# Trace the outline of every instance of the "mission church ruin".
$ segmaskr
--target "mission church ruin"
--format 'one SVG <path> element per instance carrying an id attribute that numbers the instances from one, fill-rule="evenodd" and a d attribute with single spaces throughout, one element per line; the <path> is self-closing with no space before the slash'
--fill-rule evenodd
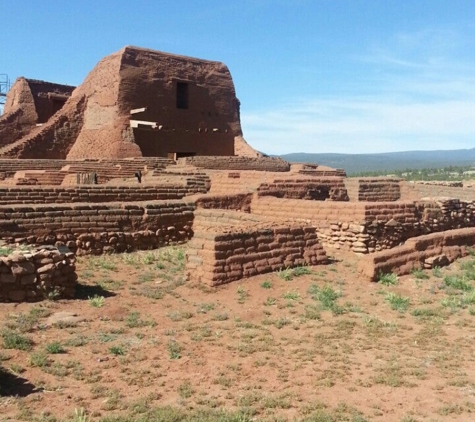
<path id="1" fill-rule="evenodd" d="M 239 104 L 230 72 L 223 63 L 198 59 L 128 46 L 115 53 L 102 59 L 78 88 L 23 78 L 18 78 L 7 95 L 4 113 L 0 118 L 0 157 L 32 158 L 83 159 L 145 157 L 166 157 L 174 159 L 187 156 L 205 155 L 209 156 L 260 155 L 243 140 L 239 112 Z"/>

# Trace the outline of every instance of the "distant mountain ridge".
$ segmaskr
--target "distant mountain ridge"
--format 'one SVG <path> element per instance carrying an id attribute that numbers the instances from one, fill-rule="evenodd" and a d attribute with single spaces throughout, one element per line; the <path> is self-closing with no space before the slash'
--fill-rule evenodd
<path id="1" fill-rule="evenodd" d="M 409 151 L 385 153 L 367 154 L 312 153 L 292 153 L 278 156 L 290 162 L 313 163 L 329 166 L 335 168 L 342 168 L 346 171 L 348 175 L 367 171 L 392 170 L 417 169 L 428 168 L 441 168 L 451 166 L 462 166 L 475 165 L 475 148 L 470 149 L 452 150 L 416 151 Z"/>

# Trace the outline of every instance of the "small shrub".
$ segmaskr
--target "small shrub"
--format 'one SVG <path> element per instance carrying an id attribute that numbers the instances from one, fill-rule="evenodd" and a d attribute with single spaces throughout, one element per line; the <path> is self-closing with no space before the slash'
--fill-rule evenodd
<path id="1" fill-rule="evenodd" d="M 410 302 L 410 298 L 406 298 L 401 296 L 401 295 L 390 292 L 386 295 L 385 299 L 390 305 L 393 310 L 396 310 L 400 312 L 405 312 L 408 308 Z"/>
<path id="2" fill-rule="evenodd" d="M 109 349 L 110 353 L 117 356 L 123 356 L 127 353 L 126 352 L 122 346 L 111 346 Z"/>
<path id="3" fill-rule="evenodd" d="M 44 368 L 50 365 L 51 362 L 45 352 L 41 351 L 33 353 L 32 353 L 29 359 L 29 362 L 32 367 Z"/>
<path id="4" fill-rule="evenodd" d="M 414 268 L 411 273 L 416 279 L 421 280 L 428 279 L 431 277 L 423 270 L 419 268 Z"/>
<path id="5" fill-rule="evenodd" d="M 177 391 L 181 398 L 189 398 L 193 395 L 195 391 L 189 381 L 186 381 L 184 382 L 178 386 Z"/>
<path id="6" fill-rule="evenodd" d="M 473 289 L 473 285 L 467 280 L 463 277 L 455 276 L 447 276 L 445 277 L 444 278 L 444 284 L 448 287 L 450 287 L 457 290 L 468 291 L 474 290 Z"/>
<path id="7" fill-rule="evenodd" d="M 440 267 L 436 266 L 432 269 L 432 274 L 435 276 L 433 277 L 442 278 L 442 271 Z"/>
<path id="8" fill-rule="evenodd" d="M 304 275 L 308 275 L 312 274 L 312 270 L 307 267 L 303 266 L 300 266 L 296 267 L 292 270 L 292 274 L 294 277 L 298 277 Z"/>
<path id="9" fill-rule="evenodd" d="M 62 346 L 60 342 L 56 341 L 53 342 L 46 345 L 46 351 L 51 354 L 59 354 L 66 353 L 66 349 Z"/>
<path id="10" fill-rule="evenodd" d="M 279 270 L 277 273 L 279 277 L 280 278 L 285 281 L 291 281 L 293 278 L 293 273 L 291 269 L 287 267 L 287 268 Z"/>
<path id="11" fill-rule="evenodd" d="M 91 298 L 90 296 L 88 299 L 89 304 L 94 307 L 99 308 L 101 308 L 104 304 L 104 300 L 106 299 L 102 296 L 95 295 Z"/>
<path id="12" fill-rule="evenodd" d="M 181 358 L 182 347 L 179 343 L 174 340 L 170 340 L 167 345 L 167 351 L 168 349 L 170 359 L 176 360 Z"/>
<path id="13" fill-rule="evenodd" d="M 398 282 L 398 278 L 396 274 L 392 273 L 381 273 L 380 271 L 377 278 L 378 282 L 384 285 L 396 285 Z"/>
<path id="14" fill-rule="evenodd" d="M 267 280 L 261 283 L 261 287 L 265 289 L 269 289 L 272 288 L 272 283 L 269 281 Z"/>
<path id="15" fill-rule="evenodd" d="M 9 330 L 2 331 L 3 347 L 6 349 L 14 349 L 28 351 L 32 349 L 34 343 L 32 339 L 26 336 L 24 336 Z"/>

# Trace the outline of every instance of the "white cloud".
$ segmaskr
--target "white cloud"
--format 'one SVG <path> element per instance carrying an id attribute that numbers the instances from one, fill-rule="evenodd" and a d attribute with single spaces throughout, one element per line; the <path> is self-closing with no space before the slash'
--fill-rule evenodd
<path id="1" fill-rule="evenodd" d="M 297 99 L 272 109 L 243 112 L 242 119 L 244 134 L 249 143 L 261 151 L 276 154 L 295 152 L 332 152 L 361 153 L 418 150 L 475 148 L 475 65 L 470 54 L 455 55 L 451 52 L 461 48 L 459 34 L 453 31 L 424 30 L 413 34 L 398 34 L 384 45 L 373 46 L 355 62 L 355 66 L 371 67 L 379 70 L 377 79 L 370 80 L 371 85 L 359 87 L 361 94 L 345 96 L 341 94 L 318 99 Z M 368 81 L 367 77 L 360 80 Z"/>

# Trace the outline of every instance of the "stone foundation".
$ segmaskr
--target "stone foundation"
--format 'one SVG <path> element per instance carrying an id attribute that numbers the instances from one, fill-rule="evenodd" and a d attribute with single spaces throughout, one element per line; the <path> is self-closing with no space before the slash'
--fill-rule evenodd
<path id="1" fill-rule="evenodd" d="M 55 248 L 39 248 L 33 251 L 17 251 L 5 257 L 0 257 L 0 302 L 12 301 L 16 302 L 40 300 L 46 298 L 73 298 L 75 294 L 77 279 L 74 254 L 70 252 L 64 253 L 60 252 Z"/>
<path id="2" fill-rule="evenodd" d="M 394 273 L 398 275 L 409 274 L 413 269 L 422 268 L 431 268 L 436 265 L 440 266 L 447 265 L 458 258 L 468 255 L 468 248 L 475 246 L 475 228 L 465 228 L 463 229 L 450 230 L 439 233 L 434 233 L 409 239 L 405 244 L 394 248 L 366 256 L 360 263 L 358 269 L 362 276 L 372 281 L 377 281 L 379 274 L 383 274 Z"/>

